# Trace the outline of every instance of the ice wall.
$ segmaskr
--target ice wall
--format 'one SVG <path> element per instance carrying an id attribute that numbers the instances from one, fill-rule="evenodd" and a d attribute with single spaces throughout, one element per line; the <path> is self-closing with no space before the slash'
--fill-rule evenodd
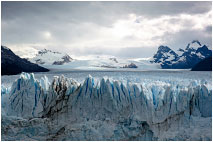
<path id="1" fill-rule="evenodd" d="M 34 74 L 23 73 L 19 76 L 21 77 L 15 81 L 12 85 L 9 95 L 9 102 L 6 104 L 9 105 L 5 108 L 4 108 L 7 115 L 9 115 L 26 118 L 33 117 L 37 117 L 39 116 L 39 112 L 42 112 L 45 100 L 45 98 L 44 89 L 41 87 L 41 83 L 37 80 L 34 78 Z"/>
<path id="2" fill-rule="evenodd" d="M 36 117 L 49 118 L 58 125 L 63 126 L 72 123 L 78 123 L 90 121 L 103 122 L 110 122 L 114 124 L 119 124 L 119 132 L 124 129 L 128 128 L 127 133 L 132 133 L 141 134 L 141 131 L 145 132 L 139 137 L 143 140 L 150 140 L 158 137 L 165 131 L 172 127 L 178 128 L 184 125 L 189 125 L 190 119 L 194 117 L 212 117 L 212 90 L 207 89 L 205 81 L 200 84 L 193 82 L 187 86 L 183 86 L 179 84 L 153 83 L 149 82 L 149 84 L 145 83 L 137 84 L 125 83 L 117 81 L 111 81 L 108 79 L 101 79 L 100 82 L 95 82 L 93 78 L 89 76 L 85 79 L 84 83 L 80 84 L 74 80 L 63 76 L 55 77 L 52 83 L 49 83 L 48 79 L 45 77 L 39 81 L 35 79 L 33 74 L 22 73 L 18 80 L 13 83 L 9 96 L 8 102 L 9 106 L 5 110 L 6 115 L 19 116 L 17 117 L 29 118 Z M 112 139 L 122 139 L 122 135 L 114 136 L 114 134 Z M 134 127 L 134 131 L 130 129 Z"/>
<path id="3" fill-rule="evenodd" d="M 54 113 L 53 108 L 57 106 L 57 111 L 65 107 L 72 107 L 73 111 L 72 113 L 77 112 L 82 112 L 83 117 L 94 118 L 93 113 L 98 114 L 97 117 L 103 117 L 107 114 L 108 117 L 126 116 L 127 111 L 133 115 L 145 121 L 159 122 L 165 120 L 168 116 L 183 112 L 188 112 L 189 115 L 200 115 L 204 117 L 211 116 L 211 98 L 212 92 L 206 86 L 205 82 L 198 84 L 196 82 L 192 82 L 189 86 L 185 86 L 166 84 L 161 83 L 155 84 L 149 83 L 149 85 L 145 84 L 131 84 L 128 82 L 124 84 L 118 81 L 112 81 L 103 78 L 101 81 L 95 84 L 93 79 L 90 75 L 86 78 L 83 84 L 80 84 L 72 79 L 66 78 L 62 75 L 61 77 L 55 77 L 52 83 L 49 83 L 48 79 L 46 76 L 40 79 L 40 81 L 35 79 L 33 74 L 22 73 L 19 79 L 14 82 L 9 93 L 9 103 L 11 108 L 7 115 L 15 115 L 25 117 L 35 117 L 39 116 L 39 113 L 43 112 L 43 115 Z M 2 87 L 2 94 L 8 93 L 7 88 Z M 81 111 L 77 110 L 81 108 Z"/>

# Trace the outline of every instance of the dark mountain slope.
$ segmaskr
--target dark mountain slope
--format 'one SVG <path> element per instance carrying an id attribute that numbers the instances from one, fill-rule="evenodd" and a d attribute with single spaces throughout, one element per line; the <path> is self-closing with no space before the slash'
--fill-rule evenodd
<path id="1" fill-rule="evenodd" d="M 41 67 L 38 65 L 30 62 L 25 59 L 23 59 L 16 55 L 8 48 L 4 46 L 1 46 L 1 75 L 13 75 L 18 74 L 22 72 L 45 72 L 49 71 L 48 69 Z"/>
<path id="2" fill-rule="evenodd" d="M 212 57 L 207 57 L 209 58 L 206 58 L 197 64 L 192 68 L 192 71 L 212 71 Z"/>

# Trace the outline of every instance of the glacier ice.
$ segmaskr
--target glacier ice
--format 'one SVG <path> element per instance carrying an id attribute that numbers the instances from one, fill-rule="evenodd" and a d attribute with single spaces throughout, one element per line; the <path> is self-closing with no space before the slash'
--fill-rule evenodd
<path id="1" fill-rule="evenodd" d="M 34 74 L 23 73 L 19 76 L 21 77 L 15 81 L 12 85 L 9 95 L 9 100 L 11 100 L 7 103 L 8 105 L 6 114 L 7 113 L 8 115 L 12 115 L 20 117 L 38 117 L 40 112 L 43 110 L 44 98 L 44 91 L 41 87 L 41 85 L 39 81 L 34 78 Z"/>
<path id="2" fill-rule="evenodd" d="M 3 85 L 1 85 L 1 95 L 8 94 L 10 92 L 10 88 L 8 88 Z"/>
<path id="3" fill-rule="evenodd" d="M 70 78 L 55 76 L 51 84 L 46 76 L 39 80 L 35 79 L 34 74 L 22 73 L 19 78 L 13 84 L 9 92 L 4 91 L 8 89 L 2 88 L 2 94 L 8 99 L 2 99 L 3 103 L 4 119 L 10 116 L 21 117 L 23 122 L 28 124 L 31 129 L 38 129 L 36 127 L 44 127 L 45 138 L 39 140 L 63 140 L 62 136 L 67 140 L 167 140 L 171 139 L 166 134 L 168 130 L 173 130 L 180 131 L 185 128 L 200 124 L 193 123 L 198 118 L 207 119 L 212 117 L 212 90 L 208 88 L 205 81 L 199 82 L 191 82 L 187 87 L 179 84 L 165 83 L 158 81 L 154 83 L 151 82 L 138 84 L 129 82 L 125 83 L 120 81 L 113 81 L 106 78 L 101 79 L 100 82 L 96 82 L 93 77 L 89 75 L 82 84 Z M 211 139 L 211 128 L 204 138 L 201 138 L 205 140 Z M 29 120 L 36 119 L 38 123 L 34 128 Z M 177 136 L 173 140 L 185 140 Z M 55 134 L 53 137 L 48 137 L 50 133 Z M 24 131 L 22 126 L 19 127 L 20 131 Z M 39 124 L 46 120 L 46 124 Z M 6 136 L 2 136 L 7 140 Z M 61 136 L 55 137 L 60 134 Z M 38 131 L 37 135 L 40 135 Z M 51 129 L 46 128 L 51 127 Z"/>

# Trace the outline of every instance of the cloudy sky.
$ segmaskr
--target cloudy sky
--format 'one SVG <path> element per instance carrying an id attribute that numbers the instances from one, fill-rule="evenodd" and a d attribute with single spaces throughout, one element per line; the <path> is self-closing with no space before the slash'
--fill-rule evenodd
<path id="1" fill-rule="evenodd" d="M 1 7 L 2 16 L 1 27 L 2 44 L 10 48 L 19 54 L 26 54 L 31 55 L 35 49 L 41 49 L 45 48 L 61 52 L 68 53 L 74 57 L 78 57 L 90 55 L 110 55 L 131 58 L 150 57 L 156 52 L 159 45 L 166 45 L 175 50 L 179 48 L 185 48 L 188 43 L 197 38 L 202 43 L 208 45 L 211 49 L 212 41 L 212 10 L 212 2 L 190 2 L 2 2 Z"/>

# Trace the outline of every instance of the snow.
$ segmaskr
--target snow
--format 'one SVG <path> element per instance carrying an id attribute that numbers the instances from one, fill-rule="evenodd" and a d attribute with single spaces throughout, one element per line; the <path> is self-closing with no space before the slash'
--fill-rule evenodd
<path id="1" fill-rule="evenodd" d="M 82 140 L 199 140 L 211 140 L 211 133 L 212 89 L 206 80 L 195 80 L 187 83 L 181 83 L 176 80 L 170 81 L 165 81 L 153 79 L 148 80 L 138 83 L 133 83 L 127 80 L 125 81 L 112 80 L 106 77 L 97 80 L 90 75 L 86 77 L 82 84 L 73 79 L 62 76 L 55 76 L 51 83 L 47 77 L 40 78 L 40 81 L 35 78 L 34 74 L 21 73 L 20 78 L 13 83 L 9 94 L 3 93 L 4 98 L 2 108 L 3 112 L 2 119 L 2 140 Z M 9 130 L 14 128 L 14 131 Z"/>
<path id="2" fill-rule="evenodd" d="M 31 58 L 36 56 L 39 50 L 32 47 L 26 46 L 28 47 L 26 47 L 21 46 L 20 48 L 20 44 L 19 46 L 10 46 L 10 47 L 15 54 L 22 58 L 30 59 Z M 21 47 L 22 50 L 20 50 Z"/>
<path id="3" fill-rule="evenodd" d="M 179 56 L 180 56 L 185 52 L 183 51 L 178 50 L 174 52 Z"/>
<path id="4" fill-rule="evenodd" d="M 183 61 L 186 60 L 185 56 L 181 56 L 179 59 L 179 61 Z"/>
<path id="5" fill-rule="evenodd" d="M 200 60 L 205 58 L 205 56 L 207 57 L 211 55 L 211 54 L 210 50 L 204 50 L 208 47 L 206 45 L 202 45 L 198 40 L 194 40 L 190 43 L 189 43 L 185 49 L 180 48 L 176 51 L 174 51 L 167 47 L 168 48 L 168 50 L 162 51 L 161 50 L 162 47 L 166 48 L 166 46 L 160 46 L 157 52 L 154 56 L 155 57 L 156 57 L 162 54 L 162 57 L 158 57 L 158 59 L 156 58 L 151 60 L 151 62 L 156 62 L 161 64 L 162 68 L 191 68 L 191 65 L 186 63 L 190 62 L 191 62 L 192 59 L 196 59 L 197 63 Z M 186 58 L 184 57 L 184 56 L 188 57 Z M 187 62 L 186 61 L 187 58 L 187 61 Z"/>
<path id="6" fill-rule="evenodd" d="M 196 50 L 202 46 L 203 45 L 201 45 L 197 42 L 196 41 L 192 41 L 190 44 L 189 48 L 195 49 Z"/>
<path id="7" fill-rule="evenodd" d="M 148 58 L 138 60 L 133 59 L 129 59 L 117 58 L 109 56 L 98 56 L 100 57 L 95 57 L 85 60 L 78 60 L 76 59 L 72 60 L 72 62 L 61 65 L 60 66 L 56 65 L 41 65 L 49 69 L 58 69 L 56 68 L 65 69 L 77 69 L 86 70 L 90 69 L 97 70 L 112 70 L 121 69 L 123 66 L 128 65 L 132 63 L 136 64 L 139 67 L 133 70 L 150 70 L 159 69 L 161 68 L 159 64 L 154 63 L 150 63 L 150 60 L 146 59 Z M 111 58 L 116 59 L 117 62 L 116 62 Z"/>
<path id="8" fill-rule="evenodd" d="M 205 58 L 199 51 L 196 55 L 200 58 L 203 59 Z"/>
<path id="9" fill-rule="evenodd" d="M 33 47 L 22 45 L 10 45 L 8 49 L 6 46 L 3 46 L 4 48 L 8 50 L 11 49 L 13 53 L 14 53 L 18 56 L 22 58 L 28 58 L 26 59 L 34 57 L 38 52 L 38 49 L 33 48 Z"/>
<path id="10" fill-rule="evenodd" d="M 171 61 L 175 59 L 175 56 L 172 54 L 168 55 L 170 57 L 164 61 Z"/>
<path id="11" fill-rule="evenodd" d="M 131 58 L 128 60 L 137 61 L 148 61 L 146 60 L 150 61 L 153 60 L 152 57 L 147 57 L 149 58 Z"/>
<path id="12" fill-rule="evenodd" d="M 56 52 L 52 52 L 54 51 L 43 49 L 45 50 L 38 51 L 42 53 L 37 54 L 35 57 L 29 59 L 31 62 L 36 63 L 36 60 L 38 63 L 38 59 L 40 63 L 38 64 L 51 65 L 56 61 L 63 61 L 62 57 L 63 58 L 65 56 L 67 56 L 67 54 Z"/>

